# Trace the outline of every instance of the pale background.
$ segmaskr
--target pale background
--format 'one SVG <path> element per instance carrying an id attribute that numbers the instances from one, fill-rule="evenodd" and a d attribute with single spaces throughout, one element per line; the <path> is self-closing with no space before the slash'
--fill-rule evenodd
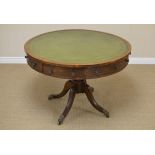
<path id="1" fill-rule="evenodd" d="M 151 58 L 155 57 L 155 50 L 154 46 L 155 42 L 155 25 L 151 24 L 138 24 L 140 25 L 132 24 L 125 24 L 127 25 L 119 24 L 91 24 L 87 25 L 81 24 L 82 25 L 76 24 L 71 24 L 67 25 L 63 24 L 50 24 L 52 25 L 40 24 L 35 25 L 29 24 L 23 24 L 25 25 L 17 24 L 1 24 L 0 27 L 0 57 L 18 57 L 23 56 L 25 55 L 23 47 L 25 42 L 36 35 L 50 31 L 65 29 L 86 29 L 97 30 L 112 33 L 120 36 L 126 39 L 131 43 L 132 47 L 132 53 L 131 57 L 153 57 Z"/>

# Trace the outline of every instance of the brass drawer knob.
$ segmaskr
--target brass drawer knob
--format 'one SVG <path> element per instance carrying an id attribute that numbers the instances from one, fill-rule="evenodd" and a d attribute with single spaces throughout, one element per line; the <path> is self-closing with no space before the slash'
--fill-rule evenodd
<path id="1" fill-rule="evenodd" d="M 49 72 L 50 75 L 54 74 L 53 73 L 53 68 L 50 68 L 48 72 Z"/>
<path id="2" fill-rule="evenodd" d="M 100 73 L 98 69 L 96 69 L 95 72 L 97 74 L 99 74 Z"/>
<path id="3" fill-rule="evenodd" d="M 34 69 L 37 65 L 37 63 L 33 62 L 31 62 L 32 69 L 33 67 Z"/>
<path id="4" fill-rule="evenodd" d="M 96 75 L 100 75 L 102 72 L 101 68 L 95 68 L 95 73 Z"/>
<path id="5" fill-rule="evenodd" d="M 72 77 L 74 77 L 76 74 L 76 72 L 73 68 L 71 73 Z"/>

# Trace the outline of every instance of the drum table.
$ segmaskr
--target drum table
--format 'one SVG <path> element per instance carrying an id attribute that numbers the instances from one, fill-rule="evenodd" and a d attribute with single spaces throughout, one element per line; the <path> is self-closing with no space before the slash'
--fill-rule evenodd
<path id="1" fill-rule="evenodd" d="M 68 30 L 63 30 L 50 32 L 40 35 L 29 40 L 24 46 L 28 65 L 35 70 L 46 75 L 52 76 L 57 78 L 70 79 L 66 82 L 62 91 L 58 94 L 53 94 L 48 97 L 49 100 L 62 97 L 69 91 L 69 95 L 67 104 L 63 112 L 60 116 L 58 120 L 58 125 L 62 124 L 65 118 L 69 112 L 73 104 L 76 93 L 85 93 L 92 106 L 97 110 L 104 114 L 107 117 L 109 117 L 109 112 L 103 108 L 97 103 L 92 94 L 94 90 L 92 87 L 87 84 L 86 79 L 91 79 L 98 78 L 110 75 L 120 71 L 127 66 L 129 60 L 129 56 L 131 52 L 131 47 L 129 43 L 125 40 L 117 36 L 110 34 L 102 32 L 89 30 L 75 29 L 70 29 Z"/>

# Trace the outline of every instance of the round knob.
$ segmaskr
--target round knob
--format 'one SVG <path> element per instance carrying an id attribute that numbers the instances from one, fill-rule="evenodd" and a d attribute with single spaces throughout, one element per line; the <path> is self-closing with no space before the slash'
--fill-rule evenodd
<path id="1" fill-rule="evenodd" d="M 51 76 L 53 73 L 53 68 L 50 68 L 49 73 Z"/>
<path id="2" fill-rule="evenodd" d="M 102 73 L 100 72 L 102 72 L 100 68 L 95 68 L 95 73 L 98 75 Z"/>
<path id="3" fill-rule="evenodd" d="M 72 70 L 72 73 L 71 73 L 73 77 L 77 74 L 76 73 L 75 70 Z"/>
<path id="4" fill-rule="evenodd" d="M 37 65 L 37 63 L 31 62 L 32 68 L 35 68 Z"/>

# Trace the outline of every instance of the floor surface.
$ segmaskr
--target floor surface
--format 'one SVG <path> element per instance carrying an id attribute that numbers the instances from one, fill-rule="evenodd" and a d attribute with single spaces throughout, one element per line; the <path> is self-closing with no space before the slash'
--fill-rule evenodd
<path id="1" fill-rule="evenodd" d="M 6 65 L 1 64 L 0 69 L 0 129 L 75 129 L 109 129 L 113 130 L 118 129 L 138 129 L 140 130 L 155 129 L 155 65 L 129 65 L 122 71 L 114 75 L 103 78 L 92 80 L 88 80 L 87 83 L 95 88 L 94 95 L 98 103 L 107 109 L 110 113 L 110 118 L 105 118 L 104 115 L 95 110 L 90 104 L 84 94 L 78 94 L 75 99 L 74 104 L 69 114 L 61 126 L 57 126 L 57 120 L 60 114 L 66 105 L 68 94 L 64 98 L 48 101 L 47 96 L 52 93 L 60 92 L 66 80 L 59 79 L 43 75 L 33 70 L 27 65 Z"/>

